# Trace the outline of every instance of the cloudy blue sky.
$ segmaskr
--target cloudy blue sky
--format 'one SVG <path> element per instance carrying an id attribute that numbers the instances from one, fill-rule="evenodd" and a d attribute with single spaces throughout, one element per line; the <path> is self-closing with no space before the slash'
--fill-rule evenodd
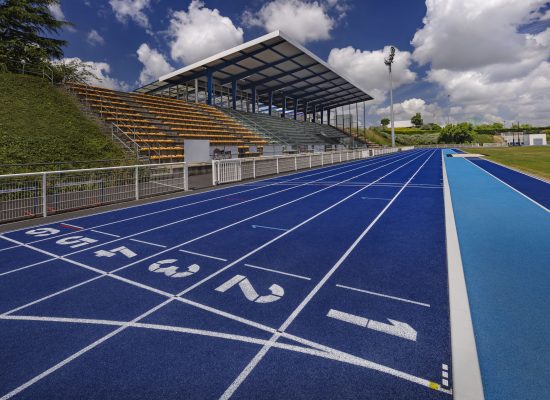
<path id="1" fill-rule="evenodd" d="M 409 119 L 415 112 L 422 112 L 425 121 L 445 122 L 448 112 L 452 121 L 466 120 L 476 122 L 506 121 L 507 126 L 513 121 L 550 125 L 550 2 L 538 0 L 281 0 L 192 0 L 62 0 L 60 6 L 52 8 L 52 14 L 76 24 L 60 34 L 70 42 L 65 52 L 66 59 L 77 58 L 89 64 L 106 87 L 129 90 L 157 79 L 161 75 L 274 30 L 280 29 L 351 78 L 376 99 L 368 103 L 368 123 L 373 124 L 388 115 L 388 79 L 383 60 L 392 44 L 398 49 L 394 71 L 396 120 Z"/>

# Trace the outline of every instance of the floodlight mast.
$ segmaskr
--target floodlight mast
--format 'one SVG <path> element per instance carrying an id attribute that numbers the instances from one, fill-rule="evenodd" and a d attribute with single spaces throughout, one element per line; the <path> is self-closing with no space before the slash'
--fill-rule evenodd
<path id="1" fill-rule="evenodd" d="M 394 121 L 393 100 L 393 96 L 392 73 L 392 65 L 394 61 L 395 51 L 395 47 L 391 46 L 390 50 L 390 54 L 389 58 L 384 60 L 385 65 L 389 68 L 390 91 L 390 111 L 391 127 L 391 131 L 392 147 L 395 147 L 395 140 Z"/>

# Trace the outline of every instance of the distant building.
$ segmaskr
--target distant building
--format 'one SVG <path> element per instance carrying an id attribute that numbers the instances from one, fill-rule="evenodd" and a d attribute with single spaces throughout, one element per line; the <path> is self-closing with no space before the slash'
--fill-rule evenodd
<path id="1" fill-rule="evenodd" d="M 500 135 L 507 144 L 517 144 L 518 142 L 523 145 L 524 140 L 524 136 L 523 132 L 501 132 Z"/>
<path id="2" fill-rule="evenodd" d="M 529 134 L 525 134 L 523 135 L 523 139 L 524 145 L 528 146 L 532 146 L 534 145 L 536 146 L 547 145 L 547 141 L 546 134 L 542 133 L 531 133 Z"/>
<path id="3" fill-rule="evenodd" d="M 401 121 L 395 121 L 394 123 L 394 127 L 397 128 L 407 128 L 414 127 L 410 120 L 405 120 Z"/>

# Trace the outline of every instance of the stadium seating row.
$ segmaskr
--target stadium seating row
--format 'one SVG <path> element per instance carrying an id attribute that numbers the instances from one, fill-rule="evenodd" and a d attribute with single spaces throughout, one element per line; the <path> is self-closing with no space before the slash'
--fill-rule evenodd
<path id="1" fill-rule="evenodd" d="M 76 83 L 69 83 L 66 87 L 105 121 L 116 125 L 116 132 L 123 133 L 125 139 L 131 140 L 138 149 L 141 155 L 149 157 L 152 161 L 180 161 L 184 159 L 184 151 L 183 140 L 188 139 L 209 139 L 212 145 L 239 146 L 239 154 L 250 155 L 249 146 L 254 146 L 261 150 L 262 146 L 268 143 L 264 138 L 248 129 L 233 118 L 214 107 L 156 96 L 134 93 L 127 93 Z"/>

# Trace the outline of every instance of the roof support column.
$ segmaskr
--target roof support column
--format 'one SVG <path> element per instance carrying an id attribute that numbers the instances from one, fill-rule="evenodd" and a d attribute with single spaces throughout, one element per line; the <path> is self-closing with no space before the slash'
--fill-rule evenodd
<path id="1" fill-rule="evenodd" d="M 304 114 L 304 122 L 307 121 L 307 117 L 308 105 L 310 103 L 306 102 L 305 101 Z"/>
<path id="2" fill-rule="evenodd" d="M 195 103 L 198 103 L 198 92 L 199 90 L 198 79 L 195 79 Z"/>
<path id="3" fill-rule="evenodd" d="M 327 125 L 331 125 L 331 110 L 329 107 L 327 110 Z"/>
<path id="4" fill-rule="evenodd" d="M 297 98 L 294 98 L 294 120 L 298 119 L 297 118 L 298 100 Z"/>
<path id="5" fill-rule="evenodd" d="M 268 104 L 269 110 L 268 108 L 268 113 L 271 117 L 272 113 L 273 99 L 273 93 L 271 90 L 268 94 L 269 99 L 268 100 Z"/>
<path id="6" fill-rule="evenodd" d="M 255 85 L 253 88 L 252 86 L 252 113 L 256 113 L 257 97 L 257 90 Z"/>
<path id="7" fill-rule="evenodd" d="M 232 82 L 232 109 L 235 110 L 236 110 L 237 89 L 237 82 L 238 81 L 234 80 Z"/>
<path id="8" fill-rule="evenodd" d="M 283 95 L 282 112 L 281 118 L 282 116 L 282 118 L 286 118 L 286 97 L 287 96 Z"/>
<path id="9" fill-rule="evenodd" d="M 359 115 L 358 104 L 356 101 L 355 105 L 356 111 L 356 123 L 357 135 L 359 138 Z"/>
<path id="10" fill-rule="evenodd" d="M 313 121 L 315 124 L 316 120 L 316 115 L 317 109 L 317 105 L 314 105 L 313 110 Z"/>
<path id="11" fill-rule="evenodd" d="M 208 72 L 207 77 L 207 103 L 208 105 L 212 105 L 213 89 L 213 81 L 212 72 Z"/>
<path id="12" fill-rule="evenodd" d="M 324 122 L 324 107 L 322 107 L 321 110 L 321 115 L 320 113 L 321 119 L 321 124 L 325 123 Z"/>

